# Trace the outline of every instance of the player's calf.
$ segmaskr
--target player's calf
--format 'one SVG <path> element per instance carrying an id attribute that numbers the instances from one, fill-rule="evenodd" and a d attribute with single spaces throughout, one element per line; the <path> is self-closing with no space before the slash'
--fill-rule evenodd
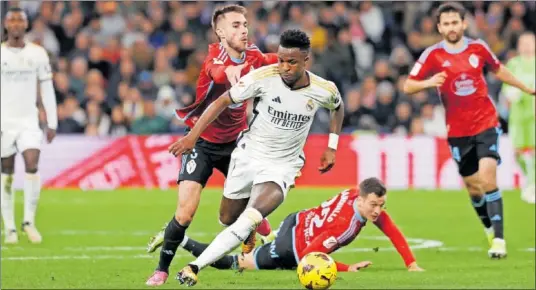
<path id="1" fill-rule="evenodd" d="M 0 200 L 1 208 L 1 212 L 4 224 L 5 232 L 7 241 L 9 236 L 12 236 L 8 240 L 12 243 L 18 242 L 18 235 L 15 240 L 16 232 L 14 206 L 15 198 L 15 194 L 12 188 L 13 182 L 14 165 L 15 159 L 15 155 L 10 156 L 1 158 L 1 173 L 0 190 L 1 202 Z"/>
<path id="2" fill-rule="evenodd" d="M 503 239 L 503 226 L 504 222 L 503 211 L 503 204 L 501 191 L 498 189 L 496 181 L 497 164 L 497 160 L 492 158 L 482 158 L 479 163 L 479 172 L 482 182 L 482 186 L 485 193 L 488 215 L 494 230 L 495 238 Z"/>
<path id="3" fill-rule="evenodd" d="M 167 226 L 164 232 L 164 239 L 161 250 L 159 264 L 157 270 L 165 272 L 169 272 L 169 267 L 175 255 L 176 251 L 183 239 L 186 231 L 195 214 L 196 211 L 199 204 L 202 187 L 200 183 L 193 181 L 185 180 L 180 182 L 179 187 L 177 210 L 174 216 Z"/>
<path id="4" fill-rule="evenodd" d="M 24 180 L 24 216 L 22 228 L 27 235 L 30 241 L 34 243 L 41 243 L 42 238 L 35 226 L 35 217 L 41 190 L 41 183 L 40 176 L 38 172 L 38 165 L 40 153 L 40 149 L 26 149 L 22 154 L 25 165 L 25 172 L 26 172 Z"/>

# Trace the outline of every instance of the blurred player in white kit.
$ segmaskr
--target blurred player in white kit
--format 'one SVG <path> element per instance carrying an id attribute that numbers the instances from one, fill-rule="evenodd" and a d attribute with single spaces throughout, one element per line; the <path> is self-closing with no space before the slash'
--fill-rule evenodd
<path id="1" fill-rule="evenodd" d="M 24 217 L 21 229 L 32 243 L 40 243 L 42 238 L 35 226 L 35 216 L 41 188 L 40 177 L 38 173 L 38 165 L 41 145 L 44 136 L 39 124 L 37 103 L 38 99 L 37 88 L 39 84 L 41 98 L 47 117 L 46 139 L 49 143 L 54 139 L 58 121 L 57 117 L 56 98 L 53 86 L 51 69 L 47 52 L 41 46 L 24 41 L 25 32 L 28 26 L 27 16 L 23 10 L 15 7 L 9 9 L 5 17 L 4 27 L 7 31 L 7 41 L 1 44 L 1 187 L 1 208 L 4 225 L 6 244 L 13 244 L 18 242 L 18 236 L 15 224 L 14 213 L 14 192 L 12 188 L 16 152 L 22 153 L 25 165 L 24 190 Z"/>

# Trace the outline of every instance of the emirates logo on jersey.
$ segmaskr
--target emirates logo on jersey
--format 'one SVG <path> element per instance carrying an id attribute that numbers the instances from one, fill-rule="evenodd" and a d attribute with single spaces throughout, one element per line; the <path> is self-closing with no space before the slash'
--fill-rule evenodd
<path id="1" fill-rule="evenodd" d="M 452 81 L 451 85 L 451 89 L 456 95 L 461 96 L 468 96 L 476 92 L 477 88 L 476 90 L 475 84 L 476 80 L 470 75 L 463 73 L 462 73 Z"/>

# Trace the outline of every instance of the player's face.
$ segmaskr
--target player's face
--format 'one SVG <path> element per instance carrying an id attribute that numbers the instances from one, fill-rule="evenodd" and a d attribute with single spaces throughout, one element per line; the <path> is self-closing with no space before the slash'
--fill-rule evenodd
<path id="1" fill-rule="evenodd" d="M 521 55 L 525 57 L 534 57 L 536 53 L 535 38 L 536 37 L 532 34 L 527 34 L 521 36 L 518 41 L 518 50 L 520 54 Z"/>
<path id="2" fill-rule="evenodd" d="M 440 18 L 440 22 L 438 24 L 438 30 L 445 40 L 451 43 L 458 43 L 462 38 L 467 25 L 465 21 L 462 20 L 460 14 L 456 12 L 446 12 L 441 14 Z"/>
<path id="3" fill-rule="evenodd" d="M 385 204 L 385 195 L 379 198 L 375 193 L 371 193 L 364 197 L 358 196 L 358 205 L 361 216 L 373 222 L 377 220 Z"/>
<path id="4" fill-rule="evenodd" d="M 9 36 L 14 38 L 18 38 L 23 37 L 27 28 L 28 24 L 27 19 L 25 13 L 21 12 L 9 12 L 6 16 L 5 23 L 5 27 Z"/>
<path id="5" fill-rule="evenodd" d="M 222 41 L 226 41 L 231 48 L 239 52 L 242 52 L 246 50 L 248 38 L 248 24 L 246 19 L 244 15 L 240 13 L 234 12 L 228 12 L 223 18 L 218 25 L 217 32 L 220 37 Z"/>
<path id="6" fill-rule="evenodd" d="M 283 80 L 289 85 L 293 84 L 303 76 L 307 62 L 309 58 L 307 52 L 302 51 L 298 48 L 286 48 L 279 46 L 277 54 L 278 54 L 278 64 L 279 72 Z"/>

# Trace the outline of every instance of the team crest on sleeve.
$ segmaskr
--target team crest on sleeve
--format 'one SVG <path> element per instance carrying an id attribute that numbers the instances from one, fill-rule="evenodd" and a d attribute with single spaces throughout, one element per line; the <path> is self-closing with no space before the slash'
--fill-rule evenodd
<path id="1" fill-rule="evenodd" d="M 186 168 L 187 171 L 189 175 L 190 174 L 195 171 L 197 165 L 195 161 L 196 160 L 191 160 L 187 163 Z"/>
<path id="2" fill-rule="evenodd" d="M 314 102 L 310 99 L 309 99 L 306 105 L 307 112 L 308 111 L 312 111 L 314 108 Z"/>
<path id="3" fill-rule="evenodd" d="M 469 58 L 469 62 L 472 67 L 477 68 L 479 64 L 479 60 L 477 56 L 475 54 L 471 54 Z"/>
<path id="4" fill-rule="evenodd" d="M 336 238 L 332 236 L 327 239 L 323 241 L 323 246 L 327 249 L 331 249 L 335 247 L 338 243 Z"/>

